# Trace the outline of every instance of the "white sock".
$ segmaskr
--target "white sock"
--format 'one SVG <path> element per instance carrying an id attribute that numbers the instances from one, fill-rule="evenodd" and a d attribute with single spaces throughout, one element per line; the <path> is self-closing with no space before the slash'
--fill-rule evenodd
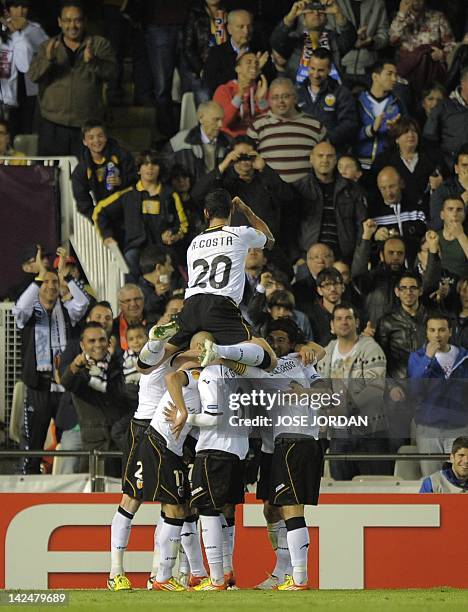
<path id="1" fill-rule="evenodd" d="M 158 364 L 162 357 L 165 349 L 166 342 L 159 340 L 148 340 L 148 342 L 144 345 L 139 354 L 139 358 L 142 363 L 149 366 L 153 366 Z"/>
<path id="2" fill-rule="evenodd" d="M 309 541 L 309 534 L 303 517 L 294 517 L 285 521 L 287 529 L 287 541 L 290 553 L 293 572 L 293 578 L 295 583 L 299 585 L 306 584 L 308 579 L 307 572 L 307 568 Z"/>
<path id="3" fill-rule="evenodd" d="M 275 554 L 278 546 L 278 531 L 283 521 L 279 521 L 274 523 L 267 523 L 267 530 L 268 538 Z"/>
<path id="4" fill-rule="evenodd" d="M 220 516 L 209 516 L 201 515 L 200 519 L 202 527 L 202 536 L 206 554 L 210 570 L 210 578 L 214 584 L 223 584 L 224 580 L 223 559 L 223 542 L 222 525 Z"/>
<path id="5" fill-rule="evenodd" d="M 219 355 L 224 358 L 251 366 L 257 366 L 262 363 L 265 355 L 264 349 L 256 344 L 252 343 L 240 343 L 242 344 L 230 345 L 214 345 L 216 348 Z"/>
<path id="6" fill-rule="evenodd" d="M 155 529 L 154 536 L 154 547 L 152 565 L 151 576 L 156 576 L 158 570 L 160 554 L 160 549 L 159 538 L 162 526 L 164 522 L 164 515 L 162 514 L 159 518 Z"/>
<path id="7" fill-rule="evenodd" d="M 175 564 L 180 543 L 180 535 L 183 523 L 183 519 L 177 519 L 166 517 L 158 535 L 160 554 L 159 564 L 156 579 L 159 582 L 164 582 L 171 578 L 173 568 Z"/>
<path id="8" fill-rule="evenodd" d="M 178 562 L 179 560 L 178 570 L 179 574 L 190 574 L 190 565 L 185 551 L 182 545 L 182 540 L 178 551 Z M 182 537 L 183 529 L 182 527 L 181 537 Z"/>
<path id="9" fill-rule="evenodd" d="M 223 570 L 224 574 L 229 574 L 233 569 L 233 555 L 234 545 L 235 529 L 234 518 L 230 519 L 226 519 L 225 515 L 221 515 L 222 528 L 223 532 Z"/>
<path id="10" fill-rule="evenodd" d="M 184 522 L 181 534 L 181 544 L 184 550 L 189 563 L 189 569 L 186 573 L 190 572 L 193 576 L 206 576 L 207 574 L 204 564 L 199 535 L 197 528 L 197 524 L 196 517 L 193 516 Z"/>
<path id="11" fill-rule="evenodd" d="M 277 577 L 283 583 L 285 574 L 292 574 L 291 560 L 288 546 L 286 525 L 285 525 L 284 521 L 280 521 L 277 535 L 276 564 L 272 574 Z"/>
<path id="12" fill-rule="evenodd" d="M 131 523 L 134 515 L 128 512 L 119 506 L 113 518 L 111 525 L 111 564 L 110 577 L 112 578 L 120 574 L 124 574 L 123 559 L 130 535 L 131 527 Z"/>

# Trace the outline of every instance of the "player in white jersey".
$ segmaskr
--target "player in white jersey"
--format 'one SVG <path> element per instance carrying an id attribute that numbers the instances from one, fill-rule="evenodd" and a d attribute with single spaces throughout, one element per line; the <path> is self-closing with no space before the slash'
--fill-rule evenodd
<path id="1" fill-rule="evenodd" d="M 277 547 L 277 565 L 270 580 L 257 586 L 261 588 L 276 588 L 280 590 L 307 590 L 307 556 L 309 544 L 309 536 L 304 517 L 304 505 L 317 505 L 323 466 L 323 452 L 318 440 L 319 426 L 309 424 L 312 411 L 308 402 L 297 403 L 281 402 L 271 416 L 274 447 L 270 467 L 266 461 L 262 466 L 268 473 L 260 475 L 264 491 L 270 489 L 264 510 L 273 547 Z M 268 339 L 278 358 L 278 364 L 273 372 L 266 373 L 254 368 L 246 368 L 244 376 L 260 377 L 260 385 L 263 390 L 273 392 L 280 391 L 291 393 L 290 384 L 294 381 L 306 390 L 322 379 L 312 364 L 305 366 L 294 349 L 300 332 L 293 320 L 285 318 L 270 322 L 267 328 Z M 288 560 L 285 552 L 284 527 L 292 566 L 292 576 L 285 573 Z M 296 425 L 292 417 L 301 418 L 301 424 Z"/>
<path id="2" fill-rule="evenodd" d="M 201 403 L 201 415 L 188 415 L 187 423 L 197 426 L 200 430 L 192 476 L 192 492 L 190 506 L 198 509 L 202 528 L 202 535 L 211 575 L 193 590 L 224 590 L 235 583 L 232 567 L 232 559 L 228 561 L 231 565 L 231 569 L 225 576 L 223 556 L 232 557 L 235 525 L 234 521 L 235 505 L 244 501 L 244 460 L 248 452 L 250 428 L 237 428 L 234 435 L 220 426 L 227 409 L 221 402 L 219 385 L 235 380 L 238 386 L 247 382 L 238 378 L 234 371 L 223 365 L 213 365 L 203 369 L 198 384 Z M 179 406 L 165 412 L 168 419 L 175 423 Z"/>
<path id="3" fill-rule="evenodd" d="M 188 281 L 183 309 L 175 322 L 154 327 L 150 332 L 150 338 L 154 341 L 170 341 L 163 347 L 166 355 L 186 346 L 194 333 L 203 330 L 212 333 L 217 344 L 214 348 L 216 356 L 267 369 L 274 367 L 276 360 L 274 353 L 263 338 L 252 338 L 251 329 L 243 319 L 238 306 L 242 298 L 245 281 L 245 261 L 249 248 L 273 248 L 274 239 L 267 225 L 238 197 L 233 199 L 225 189 L 218 189 L 206 195 L 204 213 L 209 226 L 203 233 L 193 239 L 187 251 Z M 234 209 L 244 214 L 251 226 L 231 227 L 231 217 Z M 211 363 L 214 358 L 211 350 L 201 365 Z M 238 345 L 229 349 L 229 355 L 224 352 L 225 345 Z"/>

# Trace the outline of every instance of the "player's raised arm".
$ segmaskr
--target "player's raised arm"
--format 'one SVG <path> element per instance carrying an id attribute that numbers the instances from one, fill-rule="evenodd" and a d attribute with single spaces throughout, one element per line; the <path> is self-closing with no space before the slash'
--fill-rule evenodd
<path id="1" fill-rule="evenodd" d="M 167 389 L 174 403 L 177 408 L 178 414 L 173 426 L 172 431 L 176 439 L 178 438 L 187 420 L 188 414 L 187 408 L 183 397 L 182 388 L 188 385 L 188 379 L 187 374 L 182 370 L 170 373 L 165 376 L 165 380 L 167 387 Z"/>
<path id="2" fill-rule="evenodd" d="M 265 246 L 268 250 L 272 249 L 275 243 L 275 239 L 268 226 L 265 222 L 254 213 L 248 205 L 244 203 L 242 199 L 236 196 L 232 199 L 234 210 L 237 210 L 245 216 L 251 226 L 255 229 L 265 234 L 267 241 Z"/>

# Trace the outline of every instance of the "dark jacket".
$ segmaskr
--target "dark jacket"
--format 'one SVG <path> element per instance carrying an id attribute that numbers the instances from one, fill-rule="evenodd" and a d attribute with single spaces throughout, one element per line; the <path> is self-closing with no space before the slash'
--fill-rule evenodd
<path id="1" fill-rule="evenodd" d="M 202 202 L 206 194 L 211 190 L 221 187 L 227 190 L 232 197 L 237 196 L 244 200 L 261 219 L 266 222 L 275 237 L 279 236 L 281 208 L 292 201 L 294 197 L 294 192 L 291 186 L 282 180 L 276 171 L 266 165 L 262 172 L 256 171 L 250 184 L 240 179 L 232 166 L 222 175 L 217 167 L 198 181 L 192 191 L 192 197 L 197 201 Z M 245 225 L 246 221 L 243 215 L 234 213 L 231 225 Z"/>
<path id="2" fill-rule="evenodd" d="M 209 49 L 209 42 L 211 34 L 211 19 L 207 12 L 204 0 L 197 0 L 190 9 L 184 28 L 183 39 L 183 51 L 184 57 L 190 68 L 199 77 L 207 58 Z M 223 2 L 218 8 L 222 10 Z"/>
<path id="3" fill-rule="evenodd" d="M 408 367 L 408 374 L 411 379 L 419 379 L 420 383 L 412 382 L 412 388 L 416 405 L 415 423 L 435 427 L 441 430 L 459 428 L 468 426 L 468 412 L 466 408 L 466 379 L 468 379 L 468 349 L 461 348 L 448 379 L 436 358 L 429 358 L 426 354 L 426 350 L 424 346 L 410 355 Z M 432 379 L 430 383 L 427 379 Z"/>
<path id="4" fill-rule="evenodd" d="M 179 132 L 173 137 L 165 147 L 163 153 L 169 168 L 176 164 L 181 164 L 193 175 L 195 182 L 206 174 L 200 126 L 198 125 L 192 129 Z M 230 142 L 228 137 L 223 133 L 219 132 L 216 142 L 215 155 L 215 168 L 221 163 L 228 153 Z"/>
<path id="5" fill-rule="evenodd" d="M 131 153 L 120 147 L 116 141 L 109 138 L 101 156 L 105 160 L 98 167 L 94 162 L 88 148 L 84 150 L 83 158 L 75 168 L 72 174 L 72 183 L 73 195 L 80 213 L 92 220 L 94 206 L 93 199 L 90 194 L 91 191 L 96 202 L 108 197 L 114 192 L 122 190 L 136 182 L 137 176 L 134 159 Z M 121 180 L 121 185 L 108 191 L 106 187 L 106 167 L 109 162 L 113 162 L 118 169 Z"/>
<path id="6" fill-rule="evenodd" d="M 28 76 L 31 80 L 39 85 L 39 93 L 38 97 L 41 114 L 43 118 L 56 124 L 73 127 L 80 127 L 91 117 L 98 119 L 104 119 L 104 107 L 102 90 L 104 82 L 114 80 L 117 75 L 117 65 L 111 45 L 105 38 L 98 36 L 85 36 L 79 48 L 75 54 L 75 63 L 71 65 L 69 55 L 63 42 L 63 38 L 61 34 L 55 38 L 59 43 L 55 53 L 55 61 L 48 61 L 46 51 L 51 39 L 46 40 L 39 48 L 31 63 Z M 86 41 L 91 38 L 91 47 L 94 57 L 87 64 L 84 60 L 84 53 Z"/>
<path id="7" fill-rule="evenodd" d="M 450 197 L 454 197 L 458 198 L 465 192 L 465 188 L 460 183 L 457 176 L 452 176 L 445 181 L 440 187 L 433 192 L 430 199 L 430 227 L 435 230 L 439 230 L 443 228 L 443 223 L 440 217 L 440 213 L 442 210 L 444 200 Z M 465 228 L 467 225 L 467 220 L 465 220 Z"/>
<path id="8" fill-rule="evenodd" d="M 115 194 L 102 201 L 95 208 L 93 214 L 93 220 L 103 240 L 109 237 L 115 237 L 116 228 L 123 227 L 124 231 L 124 242 L 122 248 L 124 252 L 133 248 L 141 247 L 147 244 L 156 244 L 162 246 L 161 235 L 164 231 L 169 229 L 175 232 L 181 230 L 185 235 L 188 230 L 187 220 L 180 197 L 170 188 L 163 185 L 159 196 L 151 198 L 139 182 L 136 186 Z"/>
<path id="9" fill-rule="evenodd" d="M 368 269 L 371 253 L 372 241 L 361 239 L 356 248 L 352 262 L 351 275 L 358 288 L 365 297 L 363 303 L 367 317 L 375 328 L 381 317 L 397 306 L 398 302 L 394 290 L 395 285 L 404 269 L 393 271 L 381 261 L 374 269 Z M 439 256 L 429 253 L 428 264 L 423 279 L 423 295 L 429 294 L 438 288 L 441 272 L 441 262 Z"/>
<path id="10" fill-rule="evenodd" d="M 415 350 L 424 343 L 426 336 L 426 321 L 427 311 L 421 304 L 416 314 L 414 317 L 410 315 L 399 305 L 391 312 L 383 316 L 378 323 L 375 335 L 375 339 L 382 348 L 387 358 L 387 373 L 389 377 L 402 379 L 407 377 L 407 367 L 409 354 Z"/>
<path id="11" fill-rule="evenodd" d="M 460 318 L 461 317 L 456 317 L 453 324 L 452 331 L 452 337 L 451 342 L 457 346 L 462 347 L 468 350 L 468 317 Z"/>
<path id="12" fill-rule="evenodd" d="M 327 128 L 327 137 L 336 148 L 344 150 L 351 146 L 359 128 L 356 103 L 350 91 L 344 86 L 338 84 L 336 80 L 329 78 L 324 82 L 314 101 L 309 93 L 309 80 L 305 81 L 299 89 L 298 98 L 298 106 L 301 110 L 322 123 Z"/>
<path id="13" fill-rule="evenodd" d="M 288 60 L 285 75 L 295 82 L 297 70 L 302 56 L 304 43 L 306 35 L 300 32 L 295 25 L 288 27 L 282 19 L 272 33 L 270 42 L 272 48 Z M 326 27 L 331 52 L 333 56 L 333 63 L 340 74 L 342 69 L 341 62 L 341 58 L 354 48 L 357 37 L 356 27 L 348 20 L 345 25 L 337 31 L 335 31 Z"/>
<path id="14" fill-rule="evenodd" d="M 448 167 L 452 168 L 455 161 L 456 152 L 464 143 L 468 142 L 468 105 L 462 105 L 458 100 L 450 98 L 451 99 L 444 100 L 433 109 L 429 115 L 423 131 L 424 137 L 429 141 L 438 144 L 441 149 Z"/>
<path id="15" fill-rule="evenodd" d="M 351 258 L 357 241 L 362 233 L 362 223 L 367 215 L 365 202 L 362 197 L 361 192 L 355 184 L 337 175 L 335 181 L 334 202 L 339 245 L 342 257 Z M 306 177 L 295 182 L 294 186 L 303 199 L 302 203 L 301 222 L 299 230 L 299 246 L 302 251 L 307 251 L 311 245 L 318 242 L 321 231 L 323 212 L 323 195 L 314 171 L 311 171 Z"/>

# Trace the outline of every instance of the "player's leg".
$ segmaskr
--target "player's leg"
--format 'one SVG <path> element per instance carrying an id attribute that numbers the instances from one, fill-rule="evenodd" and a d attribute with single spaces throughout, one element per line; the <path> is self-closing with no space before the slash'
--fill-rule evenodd
<path id="1" fill-rule="evenodd" d="M 156 525 L 154 533 L 154 542 L 152 563 L 152 567 L 149 579 L 147 581 L 147 589 L 152 591 L 156 577 L 159 565 L 160 553 L 160 537 L 161 529 L 165 519 L 165 515 L 162 503 L 161 508 L 160 516 Z"/>
<path id="2" fill-rule="evenodd" d="M 198 514 L 190 510 L 186 517 L 182 528 L 181 537 L 181 546 L 187 559 L 187 568 L 185 569 L 179 565 L 179 581 L 186 586 L 192 587 L 198 585 L 202 579 L 207 577 L 207 573 L 204 564 L 203 557 L 198 529 Z M 180 551 L 179 553 L 179 563 L 180 561 Z"/>
<path id="3" fill-rule="evenodd" d="M 135 499 L 124 493 L 117 509 L 111 523 L 111 568 L 108 583 L 108 588 L 115 591 L 122 590 L 127 590 L 131 588 L 130 583 L 125 575 L 124 566 L 123 562 L 130 535 L 133 517 L 142 503 L 139 500 Z"/>
<path id="4" fill-rule="evenodd" d="M 159 557 L 159 563 L 156 575 L 156 579 L 153 583 L 153 589 L 158 590 L 164 590 L 181 591 L 186 589 L 173 578 L 173 569 L 176 561 L 181 538 L 181 532 L 185 517 L 187 513 L 187 508 L 185 504 L 172 504 L 164 503 L 163 507 L 165 515 L 165 517 L 158 531 Z"/>
<path id="5" fill-rule="evenodd" d="M 267 524 L 267 529 L 268 537 L 276 557 L 276 564 L 270 576 L 256 587 L 261 590 L 268 590 L 273 588 L 284 581 L 285 575 L 292 572 L 290 556 L 287 541 L 287 532 L 285 523 L 282 517 L 280 507 L 271 505 L 268 501 L 264 501 L 263 513 Z"/>
<path id="6" fill-rule="evenodd" d="M 292 567 L 292 584 L 289 589 L 287 578 L 278 588 L 281 590 L 292 590 L 293 585 L 297 587 L 307 588 L 307 583 L 308 577 L 307 570 L 309 545 L 310 543 L 308 530 L 306 526 L 304 515 L 304 504 L 281 506 L 281 512 L 286 526 L 287 534 L 287 543 L 290 554 Z"/>
<path id="7" fill-rule="evenodd" d="M 223 540 L 223 569 L 226 585 L 231 588 L 235 586 L 235 580 L 233 566 L 233 558 L 235 535 L 235 505 L 231 504 L 227 504 L 223 509 L 221 517 Z"/>
<path id="8" fill-rule="evenodd" d="M 208 340 L 205 341 L 205 348 L 200 358 L 202 366 L 206 366 L 220 359 L 221 358 L 241 363 L 246 365 L 259 367 L 266 370 L 270 370 L 276 368 L 277 360 L 273 351 L 266 341 L 262 338 L 253 337 L 251 340 L 236 344 L 228 345 L 217 344 Z"/>

